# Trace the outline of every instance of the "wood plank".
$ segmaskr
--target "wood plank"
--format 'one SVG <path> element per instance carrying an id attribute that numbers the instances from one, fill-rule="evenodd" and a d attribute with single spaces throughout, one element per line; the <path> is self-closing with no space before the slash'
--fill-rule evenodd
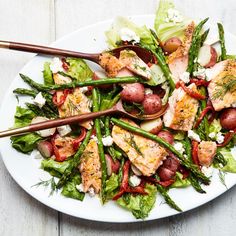
<path id="1" fill-rule="evenodd" d="M 11 177 L 7 171 L 2 161 L 0 161 L 0 218 L 1 225 L 0 228 L 0 235 L 9 236 L 21 235 L 28 236 L 34 235 L 38 236 L 47 235 L 55 236 L 58 235 L 58 214 L 55 210 L 50 209 L 31 197 L 20 188 Z M 54 40 L 55 33 L 54 26 L 54 0 L 40 0 L 30 1 L 20 0 L 16 1 L 12 0 L 6 1 L 0 0 L 0 7 L 1 11 L 0 18 L 0 25 L 1 39 L 39 43 L 46 44 Z M 0 96 L 0 100 L 2 100 L 4 93 L 7 89 L 17 73 L 21 68 L 33 55 L 11 51 L 7 51 L 0 49 L 0 71 L 1 77 Z"/>

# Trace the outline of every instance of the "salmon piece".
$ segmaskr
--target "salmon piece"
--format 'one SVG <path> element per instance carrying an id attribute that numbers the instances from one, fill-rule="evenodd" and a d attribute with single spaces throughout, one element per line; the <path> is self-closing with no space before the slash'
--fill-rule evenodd
<path id="1" fill-rule="evenodd" d="M 124 66 L 120 61 L 119 59 L 118 59 L 114 56 L 109 53 L 105 53 L 107 52 L 103 53 L 102 53 L 99 58 L 99 63 L 101 66 L 106 72 L 109 77 L 115 77 L 119 71 L 123 68 L 124 68 Z"/>
<path id="2" fill-rule="evenodd" d="M 67 95 L 65 102 L 58 108 L 59 114 L 60 118 L 67 117 L 91 112 L 90 107 L 91 101 L 83 94 L 79 88 L 75 88 L 73 92 L 72 93 Z M 91 125 L 92 121 L 83 121 L 85 122 L 80 122 L 80 125 L 85 128 L 87 129 L 91 129 L 92 127 Z"/>
<path id="3" fill-rule="evenodd" d="M 178 130 L 187 131 L 192 129 L 197 112 L 199 104 L 197 100 L 191 97 L 180 87 L 181 88 L 175 89 L 173 93 L 169 99 L 169 107 L 168 107 L 166 112 L 163 117 L 163 119 L 165 126 L 171 128 L 175 130 Z M 192 84 L 187 87 L 192 89 L 193 90 L 197 91 L 197 88 L 195 84 Z"/>
<path id="4" fill-rule="evenodd" d="M 95 193 L 99 193 L 101 189 L 101 179 L 102 175 L 100 159 L 98 151 L 98 147 L 96 141 L 93 139 L 91 139 L 88 144 L 81 157 L 81 163 L 79 168 L 81 173 L 82 181 L 83 188 L 84 192 L 88 192 L 89 189 L 92 188 L 94 189 Z"/>
<path id="5" fill-rule="evenodd" d="M 59 154 L 61 157 L 65 157 L 67 158 L 75 154 L 75 151 L 73 147 L 73 143 L 74 139 L 69 137 L 57 137 L 55 140 L 55 144 L 58 149 L 59 153 Z"/>
<path id="6" fill-rule="evenodd" d="M 115 125 L 112 130 L 112 135 L 113 139 L 117 146 L 123 150 L 127 155 L 132 164 L 145 176 L 150 176 L 154 174 L 159 166 L 162 165 L 163 160 L 167 157 L 168 154 L 166 150 L 157 143 L 151 140 L 138 135 L 134 133 L 129 132 Z M 135 123 L 130 120 L 122 119 L 133 126 L 138 127 Z"/>
<path id="7" fill-rule="evenodd" d="M 202 141 L 198 146 L 198 157 L 200 165 L 208 167 L 212 164 L 214 157 L 216 153 L 217 147 L 216 142 L 208 141 Z"/>
<path id="8" fill-rule="evenodd" d="M 219 111 L 225 108 L 228 108 L 236 105 L 236 62 L 233 60 L 227 60 L 216 64 L 209 72 L 207 73 L 211 75 L 211 81 L 208 87 L 208 92 L 213 106 L 216 111 Z"/>
<path id="9" fill-rule="evenodd" d="M 169 55 L 167 63 L 168 63 L 171 73 L 172 73 L 174 82 L 177 83 L 180 79 L 183 73 L 186 72 L 188 65 L 188 55 L 192 40 L 192 38 L 195 26 L 193 21 L 192 23 L 188 25 L 185 31 L 185 36 L 182 45 L 179 46 L 177 50 L 170 55 Z"/>
<path id="10" fill-rule="evenodd" d="M 137 55 L 134 51 L 130 50 L 124 50 L 120 52 L 120 55 L 119 60 L 131 71 L 138 75 L 139 75 L 148 80 L 151 79 L 152 73 L 151 75 L 151 71 L 147 64 L 140 58 Z"/>

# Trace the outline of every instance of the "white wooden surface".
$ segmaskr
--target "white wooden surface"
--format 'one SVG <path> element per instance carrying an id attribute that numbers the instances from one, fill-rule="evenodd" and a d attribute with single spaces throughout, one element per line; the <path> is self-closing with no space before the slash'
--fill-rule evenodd
<path id="1" fill-rule="evenodd" d="M 188 235 L 212 235 L 216 236 L 235 235 L 236 231 L 236 187 L 233 188 L 215 200 L 199 208 L 177 216 L 150 222 L 144 222 L 136 224 L 114 224 L 100 223 L 74 218 L 57 212 L 46 207 L 29 196 L 14 182 L 6 170 L 2 161 L 0 159 L 0 236 L 30 236 L 32 235 L 37 236 L 48 235 L 52 236 L 97 235 L 168 235 L 173 236 Z M 111 18 L 117 15 L 146 14 L 150 14 L 155 12 L 156 4 L 156 0 L 54 0 L 0 0 L 0 39 L 30 42 L 44 44 L 48 44 L 52 42 L 56 39 L 83 26 Z M 174 1 L 185 14 L 195 18 L 209 16 L 223 22 L 226 29 L 236 34 L 236 21 L 234 20 L 236 9 L 236 4 L 235 0 L 178 0 Z M 4 92 L 9 86 L 14 77 L 23 65 L 28 62 L 33 55 L 17 52 L 0 50 L 0 78 L 1 82 L 0 91 L 0 98 L 3 98 Z M 183 201 L 189 200 L 183 196 Z"/>

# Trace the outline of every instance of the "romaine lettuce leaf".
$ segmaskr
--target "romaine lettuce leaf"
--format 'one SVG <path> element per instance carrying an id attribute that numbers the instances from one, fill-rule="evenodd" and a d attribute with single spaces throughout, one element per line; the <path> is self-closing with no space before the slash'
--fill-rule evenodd
<path id="1" fill-rule="evenodd" d="M 171 186 L 171 188 L 184 188 L 191 185 L 190 180 L 189 182 L 188 178 L 182 179 L 183 175 L 181 173 L 177 172 L 176 173 L 176 180 Z"/>
<path id="2" fill-rule="evenodd" d="M 152 36 L 149 30 L 146 26 L 139 26 L 134 23 L 126 18 L 124 17 L 118 16 L 120 17 L 117 17 L 109 30 L 105 32 L 106 38 L 107 38 L 107 42 L 110 48 L 113 48 L 118 47 L 120 42 L 121 42 L 120 31 L 123 28 L 127 28 L 135 32 L 138 37 L 139 35 L 140 39 L 140 43 L 143 44 L 148 45 L 153 44 L 153 41 Z"/>
<path id="3" fill-rule="evenodd" d="M 24 126 L 30 124 L 32 119 L 35 117 L 35 113 L 29 109 L 20 107 L 21 106 L 17 106 L 16 109 L 16 111 L 14 117 L 14 127 L 16 128 Z"/>
<path id="4" fill-rule="evenodd" d="M 160 0 L 159 6 L 156 12 L 154 27 L 156 31 L 157 35 L 160 39 L 163 42 L 172 37 L 178 37 L 182 39 L 183 39 L 184 35 L 184 31 L 189 23 L 190 23 L 190 20 L 185 17 L 183 17 L 183 21 L 178 23 L 171 22 L 167 22 L 166 20 L 168 16 L 168 10 L 172 9 L 176 9 L 172 0 Z"/>
<path id="5" fill-rule="evenodd" d="M 47 85 L 53 85 L 54 83 L 53 76 L 52 72 L 50 68 L 50 62 L 45 62 L 44 65 L 43 76 L 44 80 L 44 84 Z"/>
<path id="6" fill-rule="evenodd" d="M 224 157 L 227 161 L 227 164 L 222 168 L 221 168 L 217 166 L 217 168 L 218 168 L 223 171 L 225 172 L 236 173 L 236 155 L 235 158 L 232 154 L 232 151 L 230 149 L 226 148 L 222 148 L 220 151 L 220 152 Z"/>
<path id="7" fill-rule="evenodd" d="M 85 194 L 86 193 L 79 192 L 76 187 L 77 184 L 78 186 L 81 182 L 81 176 L 78 174 L 77 174 L 72 178 L 73 179 L 69 181 L 64 185 L 61 193 L 66 197 L 72 198 L 75 199 L 82 201 L 83 201 Z"/>
<path id="8" fill-rule="evenodd" d="M 220 123 L 219 119 L 214 119 L 212 123 L 210 124 L 209 129 L 209 133 L 216 133 L 216 134 L 221 131 L 222 127 Z"/>
<path id="9" fill-rule="evenodd" d="M 147 184 L 146 183 L 145 191 L 149 194 L 147 195 L 138 195 L 134 196 L 131 194 L 126 194 L 117 200 L 117 203 L 121 206 L 131 211 L 134 216 L 138 219 L 142 219 L 146 218 L 153 207 L 155 203 L 156 199 L 157 190 L 155 186 Z"/>
<path id="10" fill-rule="evenodd" d="M 106 179 L 106 188 L 105 186 L 106 197 L 107 199 L 111 199 L 116 193 L 119 186 L 119 179 L 118 175 L 117 175 L 113 173 L 107 181 Z"/>
<path id="11" fill-rule="evenodd" d="M 74 78 L 75 78 L 79 81 L 85 81 L 91 78 L 93 74 L 92 70 L 89 67 L 84 60 L 77 58 L 67 58 L 66 61 L 70 65 L 68 71 L 66 73 Z"/>

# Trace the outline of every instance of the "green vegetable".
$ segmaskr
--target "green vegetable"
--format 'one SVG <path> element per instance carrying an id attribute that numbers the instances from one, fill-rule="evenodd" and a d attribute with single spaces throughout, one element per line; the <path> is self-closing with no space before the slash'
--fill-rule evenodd
<path id="1" fill-rule="evenodd" d="M 34 97 L 37 95 L 37 91 L 28 89 L 20 88 L 16 88 L 18 89 L 13 90 L 13 93 L 20 95 L 26 95 Z"/>
<path id="2" fill-rule="evenodd" d="M 22 74 L 20 74 L 20 75 L 24 82 L 25 82 L 31 86 L 31 87 L 36 89 L 39 91 L 44 91 L 46 92 L 52 90 L 59 90 L 63 89 L 79 87 L 90 86 L 95 86 L 107 84 L 132 83 L 138 82 L 139 81 L 139 77 L 133 77 L 135 76 L 125 77 L 107 78 L 99 80 L 90 80 L 81 82 L 79 81 L 75 81 L 71 83 L 64 84 L 58 85 L 52 85 L 50 86 L 41 84 L 34 81 L 28 77 Z"/>
<path id="3" fill-rule="evenodd" d="M 53 176 L 57 177 L 61 177 L 61 176 L 65 171 L 71 164 L 72 160 L 66 160 L 62 162 L 58 162 L 53 160 L 54 159 L 43 159 L 41 163 L 41 168 L 44 170 L 48 172 Z"/>
<path id="4" fill-rule="evenodd" d="M 145 190 L 148 194 L 146 195 L 138 195 L 134 196 L 131 194 L 125 194 L 115 202 L 119 203 L 118 204 L 130 211 L 131 211 L 134 216 L 138 219 L 142 219 L 146 218 L 153 207 L 155 203 L 156 199 L 157 190 L 155 186 L 147 184 L 146 183 Z"/>
<path id="5" fill-rule="evenodd" d="M 180 173 L 178 172 L 176 172 L 176 180 L 171 186 L 171 188 L 184 188 L 190 186 L 188 185 L 192 185 L 191 184 L 188 178 L 183 179 L 182 177 L 184 176 Z"/>
<path id="6" fill-rule="evenodd" d="M 226 59 L 236 60 L 236 55 L 226 55 Z"/>
<path id="7" fill-rule="evenodd" d="M 227 165 L 227 161 L 224 157 L 223 154 L 218 151 L 215 156 L 213 162 L 214 166 L 223 167 Z"/>
<path id="8" fill-rule="evenodd" d="M 223 156 L 227 162 L 227 164 L 225 166 L 221 167 L 218 165 L 217 164 L 217 168 L 225 172 L 236 173 L 236 160 L 233 156 L 230 149 L 225 148 L 221 148 L 219 151 Z"/>
<path id="9" fill-rule="evenodd" d="M 221 51 L 220 61 L 226 60 L 227 58 L 227 54 L 225 46 L 224 30 L 223 25 L 221 23 L 217 23 L 218 27 L 219 37 L 220 41 Z"/>
<path id="10" fill-rule="evenodd" d="M 105 32 L 106 38 L 107 38 L 107 42 L 110 48 L 114 48 L 118 47 L 121 41 L 120 32 L 121 29 L 123 28 L 127 28 L 135 32 L 138 37 L 139 35 L 140 39 L 140 43 L 151 44 L 152 44 L 152 40 L 151 37 L 150 32 L 146 26 L 139 26 L 134 23 L 126 18 L 124 17 L 117 17 L 109 30 Z"/>
<path id="11" fill-rule="evenodd" d="M 209 33 L 210 29 L 208 29 L 201 35 L 201 39 L 200 46 L 204 46 L 203 45 Z"/>
<path id="12" fill-rule="evenodd" d="M 43 76 L 44 80 L 44 84 L 47 85 L 53 85 L 54 83 L 53 76 L 52 72 L 50 68 L 50 62 L 45 62 L 44 65 Z"/>
<path id="13" fill-rule="evenodd" d="M 161 84 L 165 82 L 166 80 L 165 76 L 164 75 L 162 70 L 159 65 L 153 64 L 150 68 L 152 77 L 150 77 L 152 78 L 145 83 L 151 86 L 156 86 Z"/>
<path id="14" fill-rule="evenodd" d="M 206 193 L 206 191 L 202 189 L 202 188 L 199 182 L 193 174 L 191 173 L 189 177 L 189 179 L 193 188 L 198 192 L 201 193 Z"/>
<path id="15" fill-rule="evenodd" d="M 95 126 L 96 134 L 97 138 L 98 150 L 100 158 L 102 173 L 102 179 L 101 198 L 103 203 L 104 203 L 106 199 L 105 198 L 105 190 L 107 175 L 107 169 L 105 156 L 103 146 L 102 140 L 102 136 L 100 122 L 100 118 L 96 118 L 94 122 Z M 99 111 L 98 97 L 99 95 L 98 89 L 94 88 L 92 91 L 93 108 L 93 112 L 95 112 Z"/>
<path id="16" fill-rule="evenodd" d="M 106 180 L 106 184 L 105 191 L 107 200 L 108 199 L 112 199 L 112 198 L 116 193 L 119 187 L 119 176 L 113 173 L 112 174 L 108 180 Z"/>
<path id="17" fill-rule="evenodd" d="M 38 141 L 42 139 L 40 136 L 35 133 L 31 133 L 29 134 L 23 135 L 12 137 L 11 136 L 12 147 L 19 151 L 23 153 L 27 153 L 31 152 L 35 148 Z M 31 120 L 35 117 L 35 113 L 28 109 L 17 106 L 16 111 L 14 118 L 14 128 L 25 126 L 31 123 Z"/>
<path id="18" fill-rule="evenodd" d="M 172 0 L 160 0 L 159 7 L 157 8 L 154 26 L 156 32 L 161 41 L 163 42 L 172 37 L 178 37 L 181 39 L 185 38 L 184 37 L 184 32 L 187 26 L 190 22 L 190 20 L 185 17 L 183 17 L 183 21 L 178 23 L 172 22 L 166 22 L 166 21 L 168 17 L 168 10 L 172 9 L 176 10 L 174 4 Z"/>
<path id="19" fill-rule="evenodd" d="M 39 180 L 41 181 L 36 184 L 30 187 L 35 187 L 44 186 L 46 189 L 46 187 L 50 187 L 51 189 L 49 196 L 53 195 L 54 192 L 57 191 L 56 186 L 55 180 L 53 176 L 51 179 L 47 180 L 43 181 L 45 180 Z"/>
<path id="20" fill-rule="evenodd" d="M 188 160 L 181 154 L 171 145 L 162 139 L 157 136 L 143 130 L 141 128 L 135 127 L 121 120 L 115 118 L 111 118 L 111 121 L 118 126 L 129 131 L 136 133 L 142 136 L 157 142 L 158 143 L 162 146 L 166 148 L 176 155 L 180 160 L 182 165 L 184 166 L 191 171 L 194 175 L 205 183 L 209 183 L 210 181 L 210 179 L 203 174 L 198 168 L 197 166 L 193 164 Z"/>
<path id="21" fill-rule="evenodd" d="M 220 120 L 218 119 L 214 119 L 212 123 L 210 124 L 209 129 L 209 133 L 216 133 L 216 134 L 221 131 L 222 127 L 220 123 Z"/>
<path id="22" fill-rule="evenodd" d="M 86 193 L 79 192 L 76 187 L 77 184 L 78 186 L 81 182 L 81 177 L 78 172 L 73 178 L 64 185 L 61 193 L 66 197 L 72 198 L 75 199 L 82 201 L 83 201 L 85 194 Z"/>
<path id="23" fill-rule="evenodd" d="M 67 58 L 66 61 L 69 65 L 69 70 L 68 68 L 67 74 L 78 80 L 76 81 L 82 82 L 87 80 L 92 77 L 93 73 L 91 69 L 89 67 L 85 62 L 84 60 L 77 58 Z"/>

